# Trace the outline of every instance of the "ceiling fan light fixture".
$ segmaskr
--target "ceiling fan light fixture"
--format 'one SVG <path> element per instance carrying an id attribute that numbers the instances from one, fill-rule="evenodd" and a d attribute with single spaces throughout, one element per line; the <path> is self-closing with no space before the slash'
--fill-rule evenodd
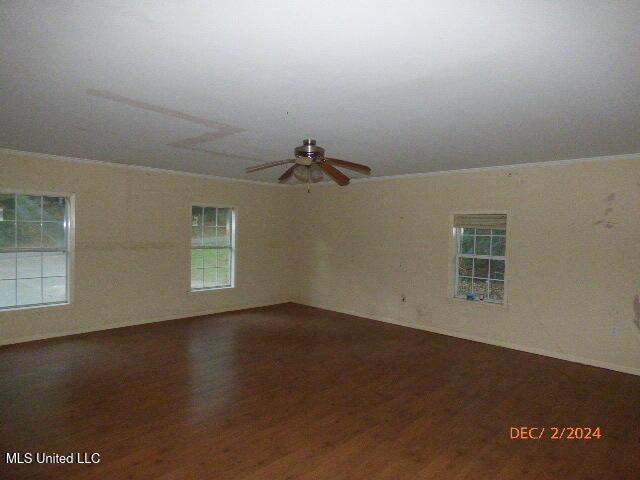
<path id="1" fill-rule="evenodd" d="M 309 181 L 309 167 L 302 165 L 297 165 L 294 167 L 293 174 L 297 180 L 305 183 Z"/>
<path id="2" fill-rule="evenodd" d="M 321 181 L 324 179 L 324 175 L 322 170 L 319 164 L 315 163 L 308 168 L 309 170 L 309 174 L 311 183 L 316 183 Z"/>

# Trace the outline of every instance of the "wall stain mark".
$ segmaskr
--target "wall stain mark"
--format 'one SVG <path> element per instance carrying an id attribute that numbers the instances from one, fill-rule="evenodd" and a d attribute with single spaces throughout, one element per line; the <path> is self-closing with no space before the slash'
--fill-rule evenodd
<path id="1" fill-rule="evenodd" d="M 609 216 L 612 214 L 614 210 L 613 206 L 615 199 L 615 193 L 611 193 L 605 198 L 606 206 L 602 216 L 603 217 L 593 223 L 593 225 L 601 225 L 605 228 L 610 229 L 615 226 L 615 222 L 611 220 Z"/>
<path id="2" fill-rule="evenodd" d="M 634 324 L 638 329 L 640 332 L 640 295 L 635 295 L 633 303 L 634 315 Z"/>

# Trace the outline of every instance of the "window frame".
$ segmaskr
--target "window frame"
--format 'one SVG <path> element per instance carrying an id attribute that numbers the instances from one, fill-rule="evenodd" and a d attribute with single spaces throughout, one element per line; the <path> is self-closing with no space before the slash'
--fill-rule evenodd
<path id="1" fill-rule="evenodd" d="M 188 293 L 197 293 L 218 291 L 236 288 L 236 268 L 237 264 L 236 253 L 237 245 L 236 241 L 237 215 L 237 207 L 232 205 L 216 204 L 215 205 L 207 202 L 191 202 L 189 209 L 189 257 L 188 280 Z M 231 213 L 231 230 L 230 247 L 217 247 L 220 248 L 230 248 L 230 284 L 224 286 L 206 287 L 194 289 L 191 285 L 192 256 L 192 252 L 194 248 L 192 244 L 191 230 L 193 219 L 192 212 L 194 207 L 225 209 L 230 209 Z"/>
<path id="2" fill-rule="evenodd" d="M 473 304 L 490 305 L 496 307 L 507 307 L 508 303 L 508 271 L 510 252 L 509 244 L 510 232 L 510 220 L 511 216 L 507 210 L 470 210 L 468 211 L 456 211 L 451 213 L 450 218 L 451 245 L 450 278 L 448 289 L 449 293 L 448 297 L 457 302 Z M 460 254 L 458 252 L 458 243 L 460 236 L 457 232 L 454 219 L 456 215 L 470 215 L 468 214 L 487 215 L 496 215 L 494 214 L 506 215 L 507 219 L 507 224 L 505 230 L 505 255 L 501 256 Z M 458 283 L 458 259 L 461 255 L 464 258 L 472 258 L 504 260 L 503 297 L 502 302 L 493 301 L 489 300 L 487 295 L 484 300 L 471 301 L 457 295 Z"/>
<path id="3" fill-rule="evenodd" d="M 65 221 L 67 233 L 67 253 L 65 283 L 67 300 L 58 302 L 47 302 L 34 304 L 0 307 L 0 314 L 13 311 L 66 306 L 71 305 L 74 300 L 74 288 L 75 284 L 74 280 L 75 260 L 75 211 L 76 197 L 75 193 L 65 192 L 60 192 L 14 189 L 1 187 L 0 194 L 28 195 L 32 196 L 49 197 L 64 197 L 66 201 L 65 217 Z"/>

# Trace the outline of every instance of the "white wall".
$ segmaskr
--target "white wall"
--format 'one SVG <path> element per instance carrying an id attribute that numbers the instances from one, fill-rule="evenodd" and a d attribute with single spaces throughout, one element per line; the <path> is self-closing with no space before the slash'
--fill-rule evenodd
<path id="1" fill-rule="evenodd" d="M 461 173 L 352 183 L 349 187 L 319 186 L 310 191 L 296 189 L 298 238 L 305 239 L 298 258 L 296 301 L 306 304 L 425 329 L 640 374 L 640 331 L 634 321 L 633 300 L 640 290 L 640 160 L 623 160 Z M 493 211 L 508 211 L 507 276 L 507 302 L 506 306 L 485 305 L 452 299 L 452 213 L 458 211 Z"/>
<path id="2" fill-rule="evenodd" d="M 75 195 L 75 256 L 73 272 L 73 300 L 70 305 L 18 310 L 0 311 L 0 344 L 138 323 L 176 318 L 290 301 L 289 239 L 291 235 L 289 192 L 284 187 L 241 183 L 155 171 L 55 160 L 46 157 L 0 153 L 0 189 L 12 191 L 65 193 Z M 237 206 L 237 236 L 236 287 L 232 289 L 190 293 L 190 203 Z"/>
<path id="3" fill-rule="evenodd" d="M 602 161 L 356 182 L 348 187 L 314 186 L 309 194 L 305 188 L 252 184 L 146 170 L 55 160 L 42 156 L 0 153 L 0 189 L 75 194 L 76 211 L 74 285 L 72 305 L 0 312 L 0 344 L 131 324 L 293 301 L 405 325 L 640 374 L 640 329 L 635 325 L 634 298 L 640 291 L 640 160 Z M 452 250 L 451 214 L 457 211 L 508 211 L 507 279 L 506 306 L 474 304 L 451 298 Z M 189 207 L 193 203 L 237 205 L 237 280 L 235 289 L 195 293 L 189 293 L 189 228 L 179 228 L 189 221 Z"/>

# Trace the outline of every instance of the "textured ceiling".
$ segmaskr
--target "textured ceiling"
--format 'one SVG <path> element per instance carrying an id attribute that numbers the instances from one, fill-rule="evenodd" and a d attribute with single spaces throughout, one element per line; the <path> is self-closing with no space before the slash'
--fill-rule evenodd
<path id="1" fill-rule="evenodd" d="M 304 136 L 313 136 L 329 155 L 371 165 L 375 176 L 423 172 L 640 152 L 640 1 L 569 1 L 329 1 L 325 2 L 219 1 L 14 1 L 0 1 L 0 147 L 247 179 L 274 181 L 285 166 L 246 175 L 243 169 L 258 162 L 288 158 Z"/>

